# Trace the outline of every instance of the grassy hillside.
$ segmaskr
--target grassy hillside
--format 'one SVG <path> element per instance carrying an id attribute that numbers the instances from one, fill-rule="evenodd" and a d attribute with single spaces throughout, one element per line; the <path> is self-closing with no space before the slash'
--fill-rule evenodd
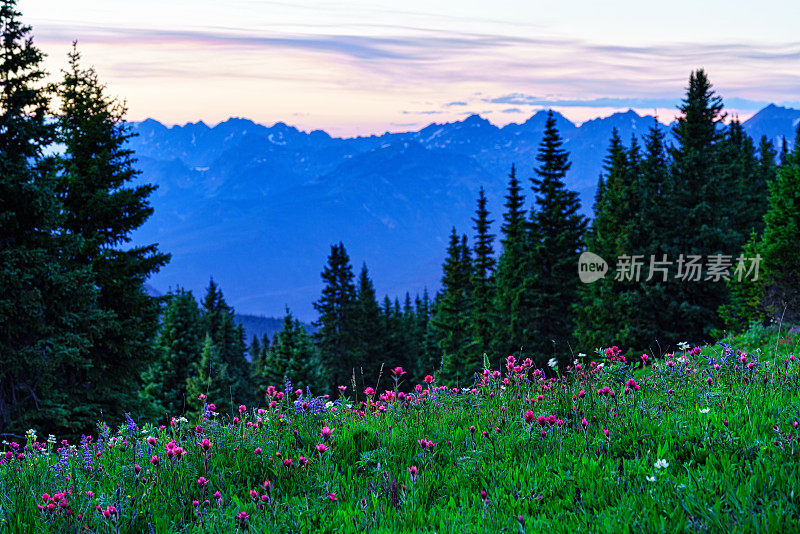
<path id="1" fill-rule="evenodd" d="M 509 359 L 505 368 L 485 372 L 483 382 L 468 390 L 452 390 L 432 383 L 410 384 L 383 376 L 380 393 L 346 390 L 340 399 L 312 399 L 270 390 L 261 407 L 241 407 L 236 419 L 210 411 L 163 425 L 110 421 L 85 443 L 63 444 L 41 435 L 5 444 L 0 471 L 0 529 L 4 532 L 88 531 L 103 532 L 197 532 L 272 531 L 287 532 L 503 532 L 790 532 L 800 522 L 800 444 L 797 439 L 800 414 L 800 367 L 797 335 L 752 329 L 748 333 L 702 349 L 688 347 L 662 361 L 617 362 L 613 348 L 561 371 L 539 370 Z"/>

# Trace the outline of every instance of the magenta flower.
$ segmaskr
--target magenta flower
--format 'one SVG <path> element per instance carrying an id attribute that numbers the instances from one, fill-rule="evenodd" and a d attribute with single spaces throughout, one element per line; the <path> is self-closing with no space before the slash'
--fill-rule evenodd
<path id="1" fill-rule="evenodd" d="M 208 438 L 204 438 L 199 444 L 201 448 L 205 451 L 208 451 L 213 445 L 213 444 Z"/>
<path id="2" fill-rule="evenodd" d="M 581 422 L 581 426 L 585 429 L 588 425 L 588 423 L 585 417 L 584 417 Z"/>
<path id="3" fill-rule="evenodd" d="M 372 387 L 368 387 L 364 390 L 364 394 L 371 397 L 372 396 L 373 396 L 375 392 L 373 388 Z"/>
<path id="4" fill-rule="evenodd" d="M 330 494 L 329 492 L 328 499 L 330 501 L 336 501 L 340 500 L 336 497 L 336 492 L 331 492 Z"/>
<path id="5" fill-rule="evenodd" d="M 320 435 L 326 440 L 332 437 L 334 432 L 335 428 L 329 428 L 328 426 L 324 426 L 321 430 Z"/>
<path id="6" fill-rule="evenodd" d="M 240 405 L 238 409 L 239 413 L 242 414 L 247 410 L 247 409 L 246 405 Z"/>
<path id="7" fill-rule="evenodd" d="M 317 446 L 316 444 L 316 449 L 319 453 L 323 453 L 329 449 L 329 448 L 327 445 L 323 444 L 318 444 Z"/>
<path id="8" fill-rule="evenodd" d="M 203 487 L 205 487 L 209 482 L 209 480 L 202 476 L 200 476 L 197 480 L 197 482 L 198 486 Z"/>
<path id="9" fill-rule="evenodd" d="M 254 449 L 254 453 L 257 454 L 261 454 L 262 452 L 262 448 L 258 447 Z"/>
<path id="10" fill-rule="evenodd" d="M 398 366 L 398 367 L 391 369 L 391 372 L 394 376 L 398 378 L 407 373 L 402 367 Z"/>
<path id="11" fill-rule="evenodd" d="M 433 376 L 429 375 L 426 375 L 424 378 L 424 382 L 428 384 L 431 384 L 434 380 Z"/>
<path id="12" fill-rule="evenodd" d="M 524 419 L 525 423 L 530 424 L 532 423 L 535 418 L 535 414 L 530 410 L 527 410 L 524 415 Z"/>
<path id="13" fill-rule="evenodd" d="M 418 474 L 418 467 L 416 466 L 412 466 L 408 468 L 411 477 L 412 483 L 415 482 Z"/>

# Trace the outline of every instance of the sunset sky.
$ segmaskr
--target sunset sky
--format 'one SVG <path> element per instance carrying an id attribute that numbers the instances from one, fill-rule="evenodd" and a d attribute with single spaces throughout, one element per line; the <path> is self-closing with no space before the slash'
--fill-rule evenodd
<path id="1" fill-rule="evenodd" d="M 93 64 L 112 93 L 127 100 L 131 121 L 151 117 L 170 124 L 202 120 L 211 125 L 234 115 L 269 124 L 280 120 L 306 130 L 321 128 L 338 135 L 357 135 L 416 129 L 430 123 L 457 120 L 477 112 L 498 125 L 522 121 L 541 108 L 554 107 L 576 122 L 630 108 L 671 120 L 691 69 L 705 67 L 730 112 L 746 118 L 769 102 L 800 108 L 800 4 L 797 0 L 725 1 L 674 0 L 669 2 L 572 0 L 557 2 L 492 0 L 317 1 L 187 0 L 20 0 L 18 6 L 38 45 L 48 54 L 47 67 L 53 73 L 62 68 L 71 42 L 77 39 L 87 64 Z"/>

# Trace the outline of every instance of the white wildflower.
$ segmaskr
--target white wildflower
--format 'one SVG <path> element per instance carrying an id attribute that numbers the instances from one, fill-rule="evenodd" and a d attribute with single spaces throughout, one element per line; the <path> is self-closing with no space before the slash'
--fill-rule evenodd
<path id="1" fill-rule="evenodd" d="M 669 467 L 669 464 L 666 459 L 660 459 L 655 462 L 654 467 L 657 469 L 664 469 Z"/>
<path id="2" fill-rule="evenodd" d="M 683 351 L 687 351 L 688 350 L 690 346 L 688 342 L 684 341 L 677 344 L 678 348 Z"/>
<path id="3" fill-rule="evenodd" d="M 699 409 L 699 413 L 704 414 L 705 414 L 709 413 L 710 409 L 710 408 L 706 407 L 708 408 L 703 408 Z"/>
<path id="4" fill-rule="evenodd" d="M 548 366 L 552 368 L 552 369 L 556 369 L 558 364 L 557 365 L 557 361 L 555 358 L 551 358 L 548 362 Z"/>
<path id="5" fill-rule="evenodd" d="M 647 476 L 646 479 L 651 482 L 655 482 L 656 481 L 656 477 L 654 476 Z"/>
<path id="6" fill-rule="evenodd" d="M 328 409 L 330 409 L 334 404 L 334 402 L 332 401 L 327 401 L 325 404 L 325 408 Z"/>

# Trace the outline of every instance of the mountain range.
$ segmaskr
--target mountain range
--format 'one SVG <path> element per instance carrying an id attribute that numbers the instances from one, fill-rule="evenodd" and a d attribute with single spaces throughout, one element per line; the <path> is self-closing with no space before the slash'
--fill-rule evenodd
<path id="1" fill-rule="evenodd" d="M 484 187 L 496 231 L 502 218 L 503 197 L 512 163 L 528 192 L 547 113 L 541 110 L 522 123 L 498 127 L 478 115 L 445 124 L 432 123 L 418 131 L 339 139 L 319 130 L 305 132 L 281 122 L 267 126 L 236 117 L 211 127 L 201 122 L 168 127 L 152 119 L 129 124 L 136 135 L 129 142 L 142 172 L 138 179 L 159 186 L 151 198 L 154 214 L 133 236 L 133 244 L 159 243 L 162 250 L 172 253 L 172 262 L 148 281 L 160 292 L 183 286 L 200 296 L 212 275 L 238 313 L 281 316 L 286 305 L 304 322 L 317 318 L 312 305 L 322 290 L 321 274 L 332 244 L 343 241 L 356 272 L 365 261 L 379 294 L 402 298 L 407 291 L 414 295 L 427 287 L 432 296 L 438 288 L 450 227 L 470 236 L 478 189 Z M 634 135 L 641 141 L 651 126 L 661 127 L 671 141 L 670 126 L 631 110 L 577 125 L 558 113 L 554 114 L 572 164 L 566 185 L 580 194 L 583 213 L 588 216 L 612 129 L 616 127 L 627 144 Z M 784 138 L 792 140 L 800 118 L 800 110 L 769 105 L 742 124 L 757 141 L 764 134 L 779 146 Z"/>

